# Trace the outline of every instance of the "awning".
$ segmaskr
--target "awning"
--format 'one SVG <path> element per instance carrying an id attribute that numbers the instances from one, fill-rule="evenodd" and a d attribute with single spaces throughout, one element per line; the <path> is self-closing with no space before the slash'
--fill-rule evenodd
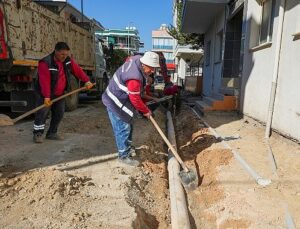
<path id="1" fill-rule="evenodd" d="M 184 0 L 183 12 L 182 25 L 182 31 L 186 33 L 195 33 L 204 34 L 207 30 L 209 26 L 213 23 L 214 19 L 221 11 L 225 9 L 225 5 L 231 0 Z"/>
<path id="2" fill-rule="evenodd" d="M 166 66 L 167 64 L 167 69 L 170 70 L 175 70 L 175 64 L 173 63 L 167 63 Z"/>
<path id="3" fill-rule="evenodd" d="M 174 54 L 174 56 L 180 58 L 184 59 L 185 61 L 189 61 L 191 64 L 196 63 L 202 60 L 204 53 L 203 49 L 201 48 L 197 50 L 196 49 L 192 49 L 190 45 L 188 46 L 183 46 L 177 45 Z"/>

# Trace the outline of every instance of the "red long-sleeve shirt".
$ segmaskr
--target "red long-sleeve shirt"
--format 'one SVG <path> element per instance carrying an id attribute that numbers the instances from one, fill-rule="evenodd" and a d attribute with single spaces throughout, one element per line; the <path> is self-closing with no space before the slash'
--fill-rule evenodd
<path id="1" fill-rule="evenodd" d="M 149 108 L 146 106 L 141 97 L 141 84 L 139 80 L 128 80 L 126 83 L 128 89 L 130 93 L 129 94 L 129 99 L 132 104 L 136 109 L 144 114 L 150 112 Z"/>
<path id="2" fill-rule="evenodd" d="M 38 66 L 39 82 L 41 90 L 42 95 L 46 98 L 50 98 L 51 96 L 51 77 L 50 72 L 48 66 L 45 62 L 40 62 Z M 58 67 L 58 77 L 56 86 L 54 90 L 54 94 L 55 96 L 59 96 L 63 94 L 66 86 L 67 81 L 64 70 L 62 62 L 54 60 Z M 89 78 L 75 61 L 71 58 L 71 71 L 73 75 L 82 81 L 85 82 L 89 81 Z"/>

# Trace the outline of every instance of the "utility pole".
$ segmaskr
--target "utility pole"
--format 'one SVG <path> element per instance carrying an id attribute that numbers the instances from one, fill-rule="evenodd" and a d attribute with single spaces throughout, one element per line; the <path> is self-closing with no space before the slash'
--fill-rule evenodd
<path id="1" fill-rule="evenodd" d="M 83 22 L 83 0 L 81 0 L 81 22 Z"/>
<path id="2" fill-rule="evenodd" d="M 129 38 L 129 34 L 130 24 L 129 22 L 128 28 L 128 32 L 127 30 L 128 34 L 128 45 L 127 43 L 128 47 L 128 56 L 129 54 L 129 47 L 130 43 Z"/>
<path id="3" fill-rule="evenodd" d="M 128 34 L 127 32 L 128 38 L 128 56 L 130 53 L 130 40 L 129 31 L 131 27 L 129 26 L 133 23 L 131 22 L 130 21 L 127 29 L 129 30 L 127 30 Z"/>

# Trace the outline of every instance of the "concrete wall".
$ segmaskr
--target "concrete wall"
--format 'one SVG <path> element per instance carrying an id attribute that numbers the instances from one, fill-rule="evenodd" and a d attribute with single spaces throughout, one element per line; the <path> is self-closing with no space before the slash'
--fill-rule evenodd
<path id="1" fill-rule="evenodd" d="M 216 34 L 224 28 L 225 12 L 225 7 L 224 9 L 214 21 L 207 32 L 205 34 L 204 45 L 206 46 L 209 41 L 211 41 L 210 54 L 210 64 L 206 66 L 206 62 L 204 62 L 203 67 L 203 94 L 206 96 L 210 96 L 214 93 L 218 93 L 219 90 L 221 86 L 222 70 L 222 61 L 217 62 L 216 60 L 215 62 L 215 54 L 217 51 L 215 46 L 216 42 Z M 206 57 L 205 53 L 207 49 L 205 46 L 204 51 L 205 49 L 204 54 Z"/>
<path id="2" fill-rule="evenodd" d="M 246 30 L 244 57 L 241 91 L 241 108 L 244 114 L 248 115 L 264 122 L 266 121 L 269 101 L 274 63 L 275 44 L 274 44 L 277 33 L 278 18 L 274 20 L 272 45 L 269 47 L 254 51 L 249 50 L 258 44 L 260 18 L 261 14 L 261 8 L 257 1 L 246 1 L 247 7 Z M 275 14 L 278 15 L 278 6 Z"/>
<path id="3" fill-rule="evenodd" d="M 278 80 L 278 85 L 276 93 L 275 107 L 272 127 L 299 140 L 300 140 L 300 92 L 299 88 L 300 82 L 300 37 L 297 39 L 291 34 L 300 33 L 300 4 L 299 0 L 287 0 L 286 5 L 286 9 L 283 28 L 283 33 L 281 50 Z"/>
<path id="4" fill-rule="evenodd" d="M 187 65 L 184 59 L 182 58 L 179 59 L 178 70 L 178 77 L 184 80 L 186 76 L 186 65 Z"/>
<path id="5" fill-rule="evenodd" d="M 300 96 L 300 92 L 299 88 L 300 82 L 300 40 L 291 35 L 300 31 L 300 8 L 298 0 L 287 0 L 283 29 L 283 33 L 279 67 L 278 84 L 276 94 L 275 106 L 273 119 L 272 128 L 277 130 L 296 139 L 300 140 L 300 104 L 299 100 Z M 274 62 L 276 39 L 278 23 L 278 16 L 280 0 L 276 0 L 276 5 L 275 16 L 273 28 L 272 45 L 269 47 L 254 51 L 249 51 L 249 49 L 257 44 L 258 32 L 258 24 L 260 20 L 260 8 L 257 1 L 248 1 L 247 6 L 248 10 L 247 14 L 247 18 L 245 50 L 243 72 L 243 78 L 241 92 L 242 109 L 243 113 L 266 123 L 270 94 Z"/>

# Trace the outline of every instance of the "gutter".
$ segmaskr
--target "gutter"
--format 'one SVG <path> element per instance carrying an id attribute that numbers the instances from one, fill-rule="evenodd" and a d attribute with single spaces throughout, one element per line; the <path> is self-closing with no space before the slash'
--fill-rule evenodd
<path id="1" fill-rule="evenodd" d="M 191 109 L 195 114 L 204 124 L 215 137 L 216 139 L 220 139 L 222 144 L 224 148 L 230 150 L 234 157 L 240 164 L 243 169 L 254 179 L 257 184 L 264 187 L 270 185 L 272 181 L 270 179 L 264 178 L 257 173 L 243 158 L 239 153 L 239 152 L 233 149 L 225 142 L 223 137 L 218 134 L 207 122 L 206 123 L 192 107 Z"/>
<path id="2" fill-rule="evenodd" d="M 270 98 L 269 103 L 267 119 L 266 125 L 265 136 L 266 143 L 268 147 L 268 152 L 272 167 L 273 172 L 276 176 L 277 164 L 270 144 L 269 139 L 271 132 L 271 128 L 273 117 L 275 102 L 276 95 L 276 91 L 278 84 L 278 77 L 280 60 L 280 56 L 282 41 L 283 27 L 285 8 L 286 4 L 286 0 L 281 0 L 279 11 L 279 17 L 278 26 L 276 39 L 275 54 L 275 62 L 273 70 L 273 76 L 272 81 Z"/>

